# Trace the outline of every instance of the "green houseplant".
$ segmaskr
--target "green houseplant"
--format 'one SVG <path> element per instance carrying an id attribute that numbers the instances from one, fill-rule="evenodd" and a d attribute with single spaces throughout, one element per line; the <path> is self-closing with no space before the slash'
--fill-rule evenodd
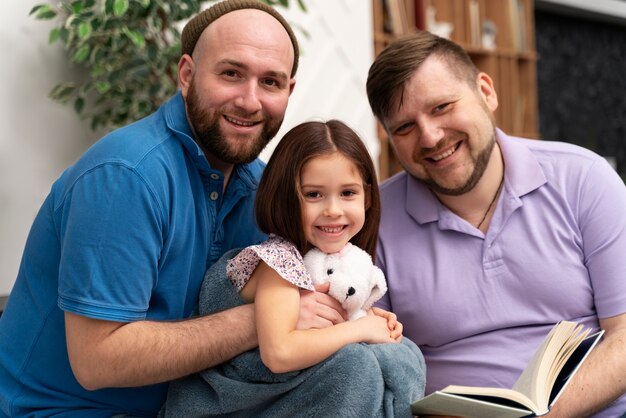
<path id="1" fill-rule="evenodd" d="M 91 129 L 113 128 L 127 124 L 149 114 L 177 90 L 177 64 L 180 53 L 180 25 L 202 9 L 203 3 L 211 3 L 216 0 L 63 0 L 50 4 L 39 4 L 33 7 L 29 14 L 40 20 L 56 20 L 49 34 L 49 43 L 61 42 L 71 62 L 83 69 L 86 76 L 81 80 L 60 82 L 51 90 L 50 95 L 54 100 L 71 105 L 81 117 L 90 120 Z M 271 6 L 289 7 L 289 0 L 264 0 Z M 303 0 L 296 0 L 299 9 L 307 11 Z"/>

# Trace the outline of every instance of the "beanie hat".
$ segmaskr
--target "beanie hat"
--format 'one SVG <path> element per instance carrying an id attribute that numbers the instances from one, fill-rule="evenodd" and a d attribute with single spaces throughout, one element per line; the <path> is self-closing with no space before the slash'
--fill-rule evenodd
<path id="1" fill-rule="evenodd" d="M 294 51 L 294 60 L 291 73 L 292 78 L 295 74 L 298 66 L 299 56 L 299 49 L 296 37 L 289 23 L 272 7 L 266 4 L 256 0 L 224 0 L 214 5 L 195 16 L 184 27 L 181 38 L 182 50 L 182 54 L 192 55 L 195 46 L 202 33 L 209 25 L 220 17 L 230 12 L 245 9 L 257 9 L 268 13 L 281 23 L 287 32 L 291 41 Z"/>

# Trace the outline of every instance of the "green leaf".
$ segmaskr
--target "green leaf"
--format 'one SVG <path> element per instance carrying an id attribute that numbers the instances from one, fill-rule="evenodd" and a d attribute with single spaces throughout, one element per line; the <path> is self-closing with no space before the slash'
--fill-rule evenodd
<path id="1" fill-rule="evenodd" d="M 61 83 L 57 85 L 50 91 L 49 96 L 53 99 L 62 102 L 66 102 L 75 90 L 77 86 L 73 83 Z"/>
<path id="2" fill-rule="evenodd" d="M 84 40 L 88 38 L 91 34 L 92 32 L 92 28 L 89 22 L 81 22 L 78 27 L 78 36 L 80 40 Z"/>
<path id="3" fill-rule="evenodd" d="M 51 44 L 55 42 L 55 41 L 59 39 L 61 32 L 59 28 L 54 28 L 50 31 L 49 36 L 49 44 Z"/>
<path id="4" fill-rule="evenodd" d="M 104 94 L 108 91 L 109 91 L 111 86 L 110 83 L 104 81 L 100 81 L 94 84 L 97 90 L 100 94 Z"/>
<path id="5" fill-rule="evenodd" d="M 83 45 L 72 57 L 72 61 L 77 62 L 75 63 L 80 63 L 84 62 L 89 55 L 90 49 L 89 45 Z"/>
<path id="6" fill-rule="evenodd" d="M 131 30 L 124 26 L 123 30 L 124 34 L 138 47 L 142 50 L 145 46 L 145 39 L 142 34 L 136 31 Z"/>
<path id="7" fill-rule="evenodd" d="M 59 38 L 64 42 L 62 43 L 67 43 L 69 38 L 69 32 L 67 28 L 64 27 L 59 29 Z"/>
<path id="8" fill-rule="evenodd" d="M 81 114 L 84 108 L 85 104 L 85 100 L 81 97 L 80 97 L 76 99 L 74 103 L 74 107 L 75 111 L 79 114 Z"/>
<path id="9" fill-rule="evenodd" d="M 73 14 L 80 14 L 84 7 L 84 5 L 82 1 L 76 1 L 71 4 L 71 9 Z"/>
<path id="10" fill-rule="evenodd" d="M 30 10 L 29 15 L 31 15 L 35 13 L 45 5 L 40 4 L 38 5 L 36 5 Z"/>
<path id="11" fill-rule="evenodd" d="M 146 53 L 149 60 L 153 62 L 157 60 L 161 52 L 159 48 L 155 45 L 153 43 L 148 45 Z"/>
<path id="12" fill-rule="evenodd" d="M 51 10 L 50 6 L 46 4 L 38 4 L 31 8 L 29 15 L 31 15 L 46 11 Z"/>
<path id="13" fill-rule="evenodd" d="M 37 19 L 45 20 L 49 20 L 54 18 L 57 14 L 56 12 L 52 10 L 48 10 L 47 12 L 41 12 L 37 14 Z"/>
<path id="14" fill-rule="evenodd" d="M 35 14 L 35 18 L 42 20 L 53 19 L 58 13 L 48 5 L 44 4 L 40 4 L 33 7 L 30 12 L 29 15 Z"/>
<path id="15" fill-rule="evenodd" d="M 114 1 L 113 10 L 115 17 L 119 17 L 125 14 L 129 7 L 129 1 L 127 0 L 116 0 Z"/>
<path id="16" fill-rule="evenodd" d="M 138 1 L 143 8 L 146 8 L 150 6 L 151 0 L 138 0 Z"/>

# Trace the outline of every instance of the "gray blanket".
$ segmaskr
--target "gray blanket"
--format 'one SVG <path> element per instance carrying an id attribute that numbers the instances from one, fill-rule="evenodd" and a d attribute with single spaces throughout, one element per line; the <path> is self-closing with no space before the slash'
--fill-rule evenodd
<path id="1" fill-rule="evenodd" d="M 410 402 L 423 396 L 425 381 L 425 364 L 422 354 L 414 343 L 405 338 L 401 344 L 352 344 L 345 347 L 321 363 L 303 370 L 279 374 L 272 373 L 261 361 L 258 349 L 246 352 L 224 364 L 171 383 L 166 402 L 159 417 L 272 417 L 410 417 Z M 198 309 L 200 315 L 206 315 L 245 303 L 234 289 L 226 275 L 226 262 L 240 251 L 232 249 L 207 271 L 201 290 Z"/>

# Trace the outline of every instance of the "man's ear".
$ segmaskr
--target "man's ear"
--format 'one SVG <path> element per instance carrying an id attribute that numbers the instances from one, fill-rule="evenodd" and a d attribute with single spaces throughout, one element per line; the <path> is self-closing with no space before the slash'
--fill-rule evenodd
<path id="1" fill-rule="evenodd" d="M 185 99 L 187 98 L 187 94 L 192 81 L 195 68 L 195 64 L 191 56 L 185 53 L 180 59 L 178 65 L 178 79 L 182 94 Z"/>
<path id="2" fill-rule="evenodd" d="M 289 82 L 289 94 L 290 96 L 293 92 L 295 87 L 296 81 L 293 77 Z"/>
<path id="3" fill-rule="evenodd" d="M 498 106 L 498 100 L 496 91 L 494 85 L 493 81 L 489 75 L 481 71 L 478 76 L 478 86 L 479 92 L 487 107 L 494 113 Z"/>

